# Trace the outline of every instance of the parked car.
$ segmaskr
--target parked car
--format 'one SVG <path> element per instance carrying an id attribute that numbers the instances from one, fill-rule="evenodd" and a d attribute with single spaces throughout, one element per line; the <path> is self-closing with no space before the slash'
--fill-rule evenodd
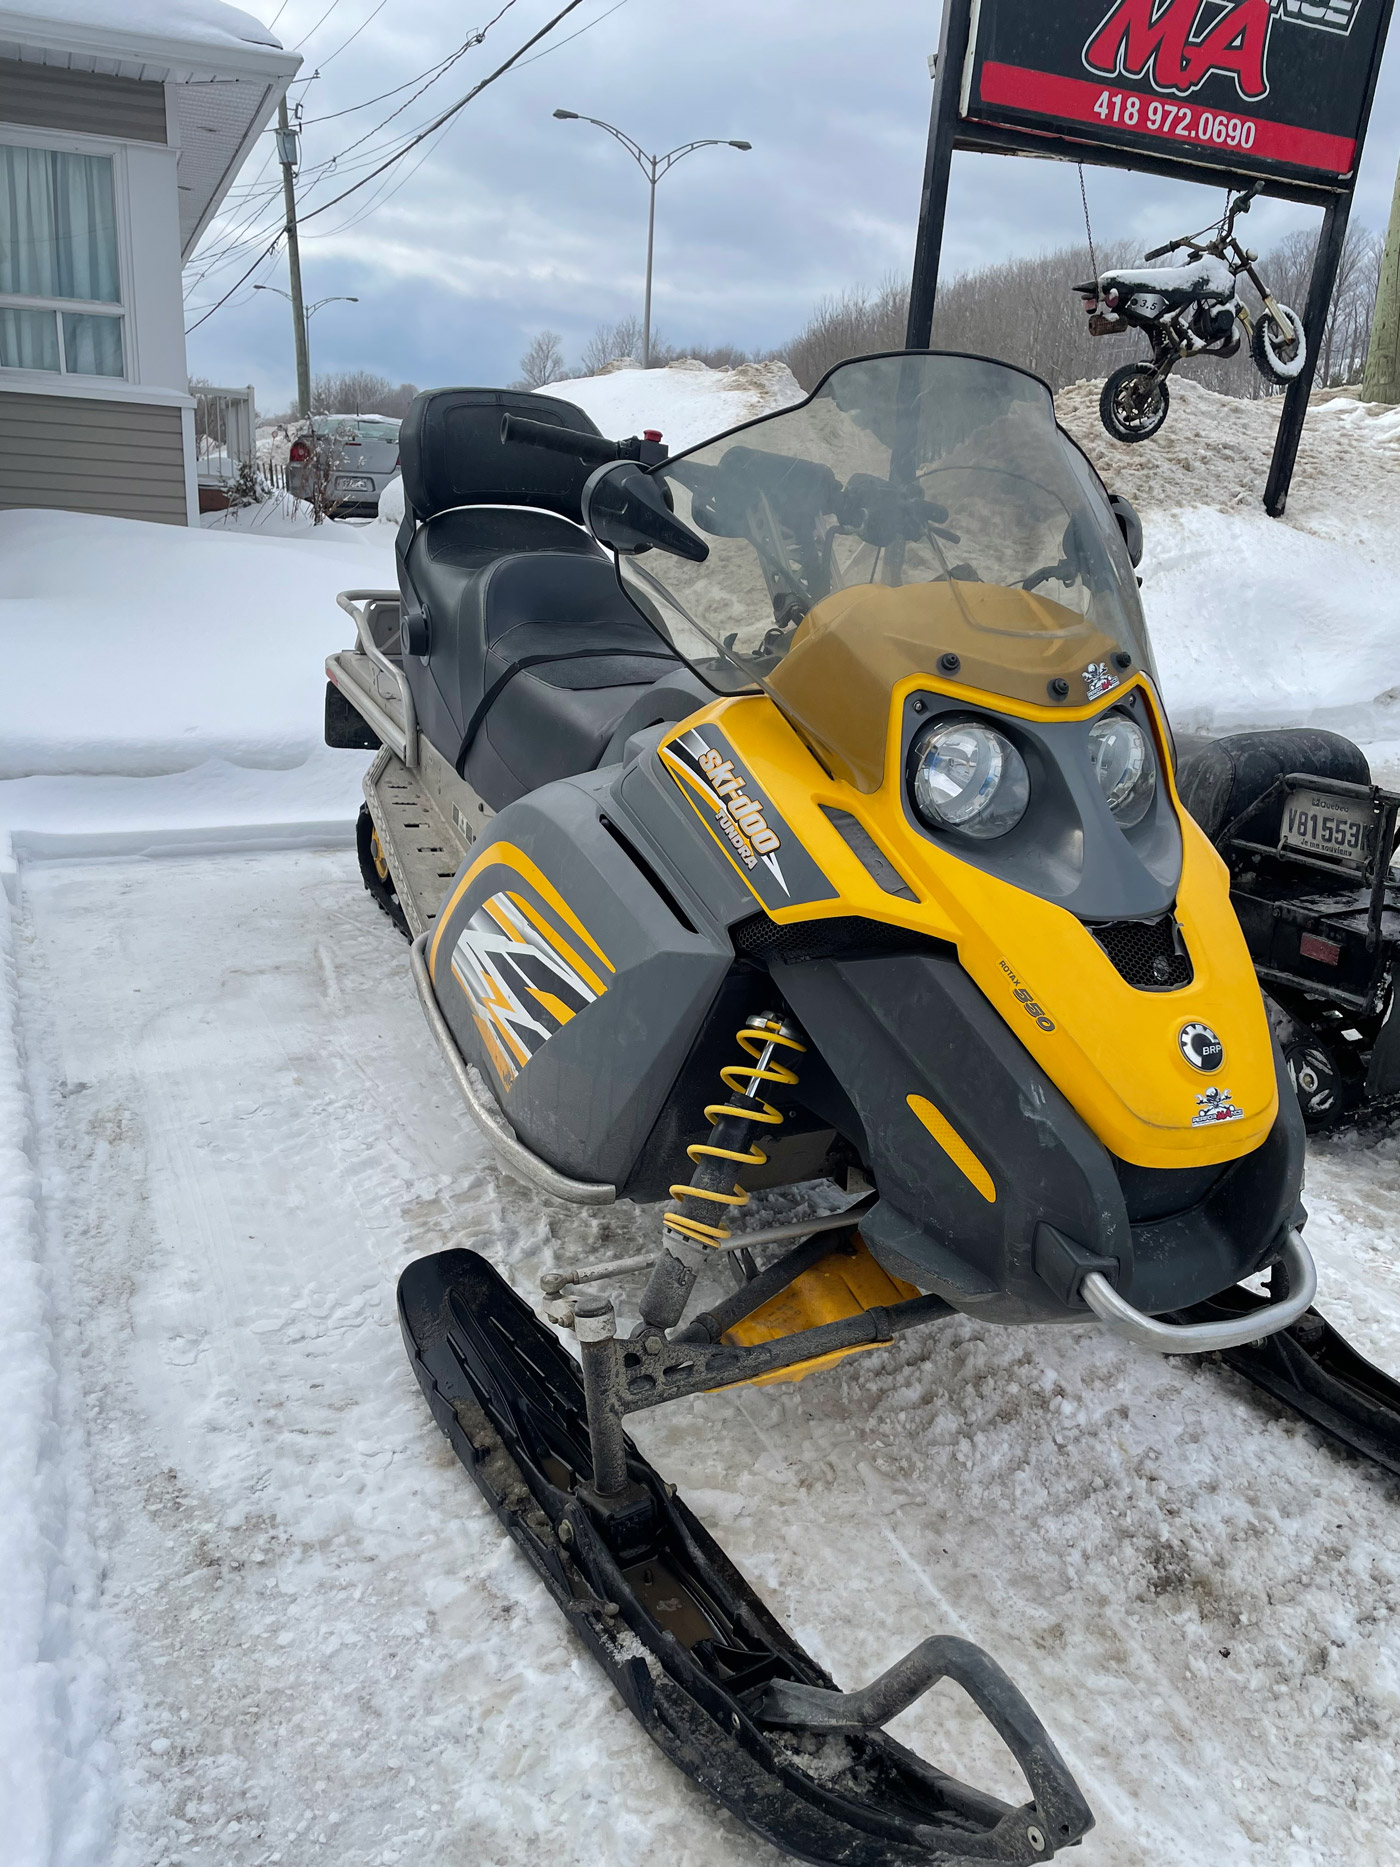
<path id="1" fill-rule="evenodd" d="M 326 509 L 339 517 L 377 515 L 379 495 L 398 470 L 400 420 L 378 415 L 320 415 L 299 426 L 291 443 L 287 471 L 287 488 L 293 495 L 310 501 L 319 481 Z"/>

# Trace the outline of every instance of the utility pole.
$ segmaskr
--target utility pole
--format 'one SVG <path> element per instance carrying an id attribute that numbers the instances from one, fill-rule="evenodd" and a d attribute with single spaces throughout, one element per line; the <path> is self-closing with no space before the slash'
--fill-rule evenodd
<path id="1" fill-rule="evenodd" d="M 1363 400 L 1394 405 L 1400 402 L 1400 172 L 1398 172 L 1380 278 L 1362 390 Z"/>
<path id="2" fill-rule="evenodd" d="M 311 398 L 307 326 L 303 305 L 296 209 L 294 173 L 297 162 L 297 133 L 291 129 L 285 94 L 279 102 L 277 149 L 283 176 L 289 270 L 290 295 L 294 324 L 298 411 L 302 419 L 309 419 Z"/>

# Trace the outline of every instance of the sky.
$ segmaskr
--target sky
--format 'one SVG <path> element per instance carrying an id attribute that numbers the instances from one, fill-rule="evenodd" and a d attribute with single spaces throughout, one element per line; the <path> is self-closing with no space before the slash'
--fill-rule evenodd
<path id="1" fill-rule="evenodd" d="M 909 275 L 941 9 L 935 0 L 585 0 L 556 33 L 383 180 L 305 226 L 301 253 L 306 298 L 357 297 L 325 306 L 310 319 L 312 373 L 359 368 L 422 387 L 510 382 L 533 335 L 556 330 L 571 366 L 597 325 L 642 312 L 648 184 L 627 153 L 595 126 L 553 119 L 556 106 L 610 121 L 658 154 L 694 138 L 745 139 L 753 149 L 703 148 L 676 165 L 657 190 L 654 328 L 667 343 L 769 349 L 796 333 L 822 297 Z M 415 102 L 413 81 L 499 12 L 500 0 L 354 0 L 244 0 L 305 61 L 291 94 L 305 118 L 299 193 L 306 214 L 367 172 L 366 157 L 431 120 L 539 29 L 563 0 L 512 0 L 502 19 Z M 961 154 L 955 158 L 943 262 L 950 273 L 1083 240 L 1077 171 L 1060 163 Z M 190 373 L 224 384 L 254 383 L 260 410 L 287 408 L 295 381 L 288 302 L 254 283 L 287 287 L 285 255 L 270 259 L 189 337 Z M 280 185 L 267 134 L 187 273 L 188 325 L 225 294 L 268 242 L 280 218 Z M 1157 242 L 1218 214 L 1219 189 L 1086 169 L 1095 239 Z M 1354 215 L 1383 233 L 1400 155 L 1400 31 L 1386 53 Z M 1319 211 L 1266 201 L 1251 215 L 1250 241 L 1264 250 L 1282 233 L 1318 223 Z M 200 276 L 231 243 L 229 228 L 252 241 Z"/>

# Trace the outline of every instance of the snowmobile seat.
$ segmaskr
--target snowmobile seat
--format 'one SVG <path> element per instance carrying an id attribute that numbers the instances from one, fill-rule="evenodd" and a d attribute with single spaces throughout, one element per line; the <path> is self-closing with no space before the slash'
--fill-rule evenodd
<path id="1" fill-rule="evenodd" d="M 1343 736 L 1319 729 L 1280 729 L 1236 734 L 1211 741 L 1182 761 L 1176 783 L 1184 805 L 1212 842 L 1283 775 L 1297 773 L 1366 785 L 1372 783 L 1368 762 L 1359 748 Z M 1271 806 L 1252 820 L 1246 833 L 1251 841 L 1268 844 L 1277 839 L 1283 806 L 1281 797 L 1276 809 Z"/>
<path id="2" fill-rule="evenodd" d="M 519 412 L 591 435 L 598 432 L 582 411 L 563 401 L 522 392 L 468 389 L 431 392 L 415 399 L 401 437 L 406 514 L 396 546 L 405 625 L 405 670 L 426 737 L 495 810 L 542 784 L 596 768 L 628 708 L 679 659 L 645 623 L 619 588 L 610 558 L 582 528 L 579 498 L 593 463 L 499 439 L 502 413 Z"/>

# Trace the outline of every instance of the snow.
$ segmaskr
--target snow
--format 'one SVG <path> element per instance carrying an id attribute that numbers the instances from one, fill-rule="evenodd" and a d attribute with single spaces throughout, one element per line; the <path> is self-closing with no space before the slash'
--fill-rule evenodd
<path id="1" fill-rule="evenodd" d="M 1137 267 L 1116 268 L 1103 273 L 1101 288 L 1106 291 L 1110 287 L 1161 294 L 1182 291 L 1226 301 L 1235 296 L 1235 279 L 1228 265 L 1214 255 L 1206 255 L 1195 263 L 1179 267 Z"/>
<path id="2" fill-rule="evenodd" d="M 751 419 L 803 399 L 803 391 L 785 364 L 777 361 L 744 365 L 731 370 L 714 370 L 694 359 L 685 359 L 661 369 L 619 368 L 591 378 L 572 379 L 547 386 L 541 393 L 562 398 L 582 407 L 605 436 L 620 438 L 657 429 L 675 454 Z"/>
<path id="3" fill-rule="evenodd" d="M 376 526 L 299 526 L 273 503 L 218 517 L 233 524 L 188 529 L 59 512 L 0 511 L 0 625 L 8 676 L 0 695 L 0 834 L 30 849 L 89 846 L 93 837 L 116 833 L 147 848 L 161 841 L 246 840 L 249 826 L 274 826 L 278 837 L 343 835 L 357 808 L 364 759 L 323 744 L 324 657 L 346 644 L 351 624 L 335 604 L 336 592 L 351 587 L 394 587 L 392 540 Z"/>
<path id="4" fill-rule="evenodd" d="M 397 1337 L 393 1280 L 410 1257 L 453 1244 L 477 1245 L 532 1299 L 549 1265 L 625 1255 L 654 1241 L 654 1212 L 558 1207 L 501 1172 L 466 1118 L 413 1000 L 401 939 L 364 896 L 350 839 L 366 757 L 322 746 L 323 656 L 350 639 L 336 590 L 393 585 L 392 523 L 308 527 L 296 509 L 269 504 L 194 531 L 54 513 L 0 512 L 0 851 L 14 837 L 0 909 L 0 1822 L 4 1867 L 260 1867 L 319 1858 L 346 1867 L 429 1859 L 584 1867 L 646 1856 L 686 1867 L 777 1867 L 778 1860 L 682 1780 L 638 1732 L 452 1457 L 421 1400 Z M 1395 1487 L 1220 1369 L 1139 1355 L 1094 1327 L 1012 1332 L 958 1318 L 791 1388 L 732 1390 L 638 1418 L 636 1438 L 841 1685 L 860 1685 L 932 1630 L 982 1641 L 1013 1674 L 1065 1750 L 1098 1815 L 1084 1867 L 1389 1867 L 1400 1809 L 1400 1582 Z M 1286 524 L 1257 511 L 1277 405 L 1228 403 L 1180 379 L 1160 438 L 1122 449 L 1097 428 L 1097 384 L 1066 391 L 1060 415 L 1145 518 L 1144 592 L 1173 717 L 1184 728 L 1306 720 L 1351 731 L 1400 780 L 1400 646 L 1389 596 L 1400 570 L 1400 413 L 1334 400 L 1312 414 Z M 1307 1197 L 1326 1313 L 1381 1365 L 1400 1369 L 1400 1129 L 1383 1124 L 1310 1147 Z M 565 385 L 613 433 L 660 425 L 678 448 L 737 418 L 718 373 L 667 369 Z M 1014 1774 L 989 1732 L 941 1688 L 894 1728 L 937 1762 L 1015 1796 Z M 775 1220 L 794 1212 L 788 1192 L 761 1202 Z"/>
<path id="5" fill-rule="evenodd" d="M 220 0 L 22 0 L 10 12 L 25 19 L 48 21 L 68 26 L 93 27 L 139 35 L 210 45 L 262 46 L 281 50 L 281 42 L 253 16 Z"/>
<path id="6" fill-rule="evenodd" d="M 1144 519 L 1143 598 L 1173 724 L 1185 732 L 1225 731 L 1287 723 L 1340 730 L 1363 744 L 1378 778 L 1400 785 L 1400 632 L 1396 628 L 1394 589 L 1400 569 L 1400 411 L 1341 397 L 1320 401 L 1309 413 L 1284 524 L 1266 517 L 1260 503 L 1276 433 L 1282 397 L 1249 402 L 1216 395 L 1180 373 L 1171 379 L 1172 410 L 1160 434 L 1149 443 L 1125 445 L 1108 438 L 1098 419 L 1099 383 L 1073 384 L 1056 398 L 1060 421 L 1091 457 L 1109 488 L 1130 498 Z"/>
<path id="7" fill-rule="evenodd" d="M 756 417 L 801 400 L 804 392 L 785 364 L 775 361 L 722 370 L 712 369 L 695 359 L 685 359 L 661 369 L 647 370 L 624 364 L 595 377 L 571 379 L 550 385 L 539 393 L 567 400 L 584 409 L 604 436 L 619 439 L 658 429 L 674 454 Z M 380 494 L 379 519 L 397 526 L 404 514 L 402 479 L 397 475 Z"/>

